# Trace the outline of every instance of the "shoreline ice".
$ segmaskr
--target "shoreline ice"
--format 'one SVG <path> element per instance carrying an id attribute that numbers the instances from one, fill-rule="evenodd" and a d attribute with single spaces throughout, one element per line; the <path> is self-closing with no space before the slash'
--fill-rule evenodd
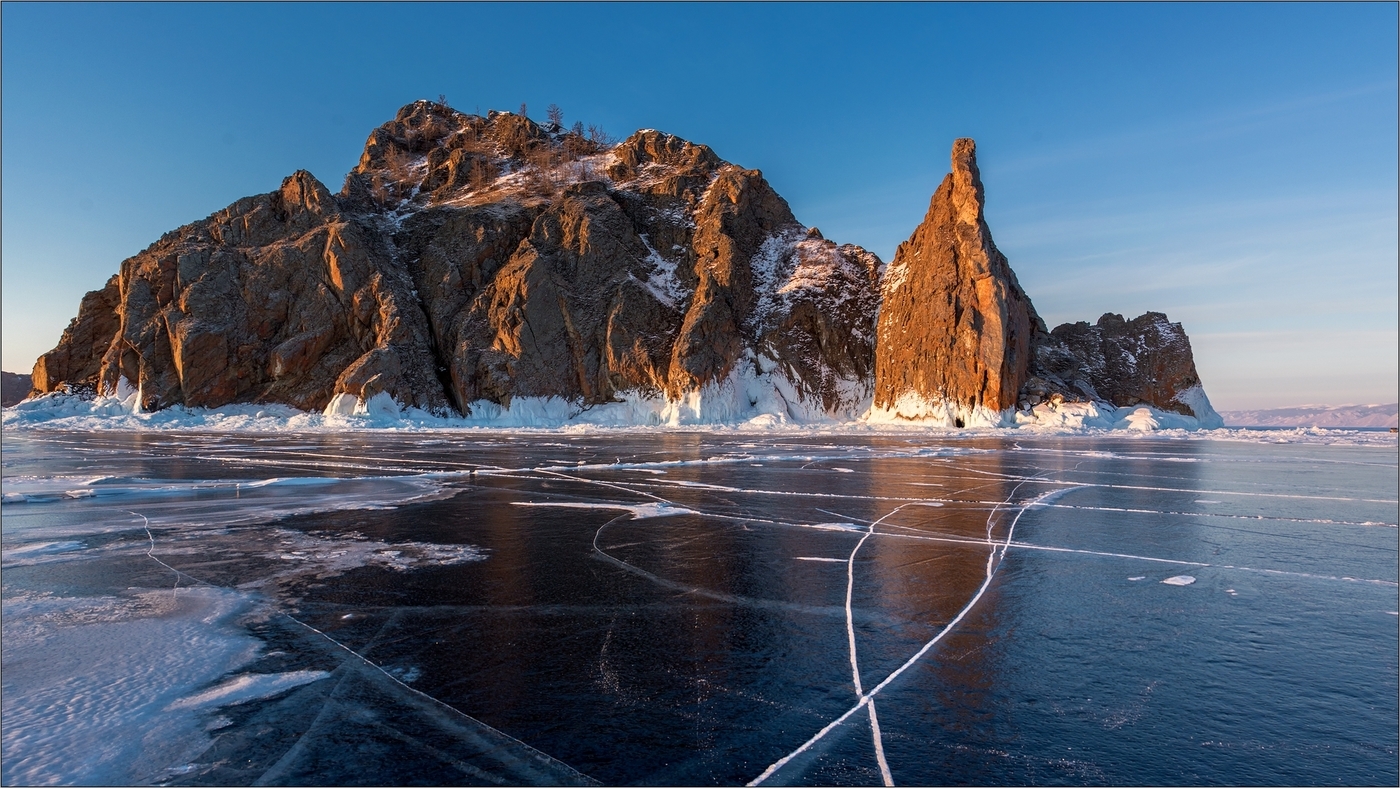
<path id="1" fill-rule="evenodd" d="M 517 398 L 509 409 L 496 405 L 476 409 L 480 416 L 437 416 L 418 409 L 329 407 L 326 412 L 308 412 L 277 404 L 239 404 L 210 409 L 175 407 L 146 413 L 115 397 L 84 398 L 52 393 L 3 409 L 4 431 L 41 430 L 260 433 L 444 432 L 451 433 L 521 432 L 547 434 L 654 432 L 658 431 L 814 435 L 915 435 L 961 438 L 1026 435 L 1047 436 L 1123 436 L 1258 443 L 1299 443 L 1395 447 L 1396 435 L 1380 429 L 1320 427 L 1274 428 L 1244 427 L 1200 428 L 1195 419 L 1145 406 L 1115 408 L 1105 403 L 1066 403 L 1053 410 L 1040 405 L 1034 415 L 1016 413 L 998 426 L 948 427 L 938 423 L 857 418 L 852 420 L 790 419 L 784 414 L 742 412 L 727 408 L 708 419 L 662 422 L 649 410 L 629 401 L 584 411 L 559 398 Z"/>

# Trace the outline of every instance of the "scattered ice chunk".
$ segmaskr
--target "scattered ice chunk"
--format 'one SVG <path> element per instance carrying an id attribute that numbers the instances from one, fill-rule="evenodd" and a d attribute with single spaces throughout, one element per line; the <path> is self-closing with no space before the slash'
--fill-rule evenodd
<path id="1" fill-rule="evenodd" d="M 1176 586 L 1184 586 L 1192 584 L 1197 581 L 1195 577 L 1187 575 L 1179 575 L 1167 578 L 1161 581 L 1164 584 Z"/>
<path id="2" fill-rule="evenodd" d="M 328 677 L 330 672 L 318 670 L 300 670 L 285 673 L 265 674 L 241 674 L 205 691 L 178 700 L 168 705 L 166 710 L 227 706 L 270 697 L 299 686 Z"/>
<path id="3" fill-rule="evenodd" d="M 848 522 L 831 522 L 829 523 L 820 523 L 808 525 L 807 527 L 815 528 L 825 530 L 856 531 L 863 532 L 868 529 L 861 526 Z"/>
<path id="4" fill-rule="evenodd" d="M 353 415 L 359 400 L 356 395 L 345 392 L 341 392 L 335 395 L 323 411 L 323 415 L 327 417 L 337 416 L 346 417 Z"/>
<path id="5" fill-rule="evenodd" d="M 233 404 L 211 409 L 175 406 L 147 413 L 117 397 L 106 396 L 91 400 L 56 392 L 3 409 L 5 430 L 60 427 L 78 430 L 156 430 L 329 432 L 503 429 L 640 430 L 701 425 L 751 432 L 903 432 L 914 429 L 937 433 L 953 428 L 959 417 L 967 427 L 958 434 L 1047 434 L 1097 434 L 1117 430 L 1149 432 L 1165 438 L 1237 441 L 1270 444 L 1395 446 L 1393 433 L 1341 428 L 1303 428 L 1262 431 L 1248 428 L 1219 428 L 1214 410 L 1199 418 L 1148 407 L 1115 408 L 1107 403 L 1041 403 L 1028 412 L 979 410 L 967 414 L 945 403 L 926 402 L 917 397 L 883 410 L 872 408 L 868 381 L 835 376 L 838 405 L 831 411 L 792 380 L 773 359 L 750 353 L 728 376 L 674 400 L 637 391 L 619 392 L 620 400 L 592 407 L 555 397 L 515 397 L 507 407 L 484 400 L 468 403 L 469 416 L 449 416 L 400 405 L 387 395 L 364 401 L 349 393 L 337 394 L 322 412 L 306 412 L 282 405 Z M 4 503 L 35 502 L 33 496 L 15 497 L 6 489 Z M 1158 458 L 1170 462 L 1200 461 L 1192 458 Z"/>
<path id="6" fill-rule="evenodd" d="M 822 557 L 802 556 L 798 556 L 793 560 L 806 561 L 823 562 L 846 563 L 846 559 Z"/>
<path id="7" fill-rule="evenodd" d="M 1138 581 L 1146 579 L 1146 576 L 1137 576 L 1133 577 L 1126 578 L 1130 581 Z"/>
<path id="8" fill-rule="evenodd" d="M 695 511 L 668 503 L 658 502 L 639 504 L 630 504 L 609 502 L 603 503 L 563 502 L 522 502 L 518 501 L 511 504 L 518 506 L 532 506 L 570 508 L 623 510 L 631 513 L 633 519 L 643 519 L 685 514 L 697 514 Z"/>
<path id="9" fill-rule="evenodd" d="M 25 545 L 5 550 L 4 554 L 7 558 L 40 554 L 45 554 L 84 549 L 84 543 L 76 541 L 63 541 L 61 542 L 42 542 Z"/>
<path id="10" fill-rule="evenodd" d="M 1114 426 L 1118 429 L 1124 429 L 1132 431 L 1150 432 L 1159 429 L 1160 423 L 1154 416 L 1153 409 L 1146 407 L 1139 407 L 1117 421 Z"/>

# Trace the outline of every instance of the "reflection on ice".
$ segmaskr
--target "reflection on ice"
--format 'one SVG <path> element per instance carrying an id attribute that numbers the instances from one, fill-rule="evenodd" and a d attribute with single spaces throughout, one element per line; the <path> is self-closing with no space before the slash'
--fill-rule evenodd
<path id="1" fill-rule="evenodd" d="M 424 435 L 6 434 L 4 506 L 4 782 L 377 783 L 1015 783 L 1083 781 L 1395 782 L 1396 693 L 1375 683 L 1394 664 L 1395 491 L 1393 451 L 1361 447 L 1277 447 L 1175 440 L 881 435 L 662 433 L 443 433 Z M 1336 676 L 1299 669 L 1325 658 Z"/>

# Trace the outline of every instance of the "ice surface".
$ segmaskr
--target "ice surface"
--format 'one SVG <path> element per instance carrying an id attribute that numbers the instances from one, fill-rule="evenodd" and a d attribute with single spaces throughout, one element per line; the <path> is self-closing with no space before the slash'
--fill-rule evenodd
<path id="1" fill-rule="evenodd" d="M 1394 782 L 1395 694 L 1385 682 L 1395 655 L 1396 505 L 1394 445 L 1247 444 L 1224 432 L 1078 435 L 1025 429 L 966 431 L 737 430 L 425 431 L 421 428 L 229 432 L 6 430 L 4 490 L 25 500 L 4 503 L 4 782 L 387 783 L 664 783 L 669 784 L 934 782 L 1170 782 L 1173 776 L 1210 774 L 1228 782 Z M 1184 571 L 1225 593 L 1180 595 L 1139 581 Z M 1343 677 L 1301 669 L 1329 654 Z M 1379 743 L 1375 751 L 1348 745 L 1357 736 Z"/>
<path id="2" fill-rule="evenodd" d="M 308 413 L 278 405 L 232 405 L 214 409 L 169 408 L 146 414 L 111 396 L 89 400 L 62 394 L 47 395 L 3 410 L 4 429 L 161 430 L 211 430 L 220 432 L 531 429 L 609 430 L 721 428 L 744 432 L 814 432 L 825 434 L 955 433 L 965 435 L 1012 434 L 1098 434 L 1121 431 L 1149 433 L 1164 436 L 1283 443 L 1393 445 L 1396 437 L 1368 430 L 1305 428 L 1281 430 L 1224 429 L 1203 392 L 1182 394 L 1207 415 L 1197 418 L 1143 406 L 1118 409 L 1106 403 L 1041 403 L 1028 412 L 971 410 L 906 394 L 889 409 L 871 408 L 869 387 L 855 379 L 836 379 L 839 407 L 828 413 L 818 398 L 804 394 L 771 359 L 761 355 L 743 358 L 730 375 L 674 400 L 624 391 L 618 401 L 590 407 L 559 398 L 515 397 L 507 407 L 484 400 L 469 403 L 471 416 L 443 417 L 399 405 L 386 395 L 377 395 L 366 403 L 349 394 L 338 394 L 321 413 Z M 954 428 L 959 419 L 966 427 Z"/>
<path id="3" fill-rule="evenodd" d="M 80 598 L 5 594 L 3 619 L 5 676 L 4 775 L 5 784 L 138 784 L 162 778 L 167 767 L 204 748 L 206 741 L 198 715 L 190 708 L 170 706 L 191 690 L 251 660 L 259 646 L 257 640 L 233 627 L 230 621 L 250 603 L 244 595 L 226 589 L 192 588 L 179 591 L 147 591 L 131 597 Z"/>

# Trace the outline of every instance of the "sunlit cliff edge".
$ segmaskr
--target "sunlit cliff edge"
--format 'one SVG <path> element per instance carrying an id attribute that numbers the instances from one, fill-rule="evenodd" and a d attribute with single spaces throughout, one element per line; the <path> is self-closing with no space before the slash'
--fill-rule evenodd
<path id="1" fill-rule="evenodd" d="M 298 170 L 271 193 L 244 198 L 205 219 L 176 229 L 125 262 L 102 289 L 87 293 L 61 341 L 33 367 L 31 397 L 73 397 L 97 410 L 128 413 L 255 404 L 348 417 L 413 413 L 486 424 L 899 424 L 935 426 L 1220 427 L 1204 391 L 1182 326 L 1153 311 L 1131 320 L 1113 314 L 1048 330 L 990 236 L 973 140 L 954 142 L 951 172 L 935 190 L 926 217 L 888 264 L 856 245 L 838 245 L 800 222 L 760 173 L 723 161 L 710 148 L 650 129 L 619 142 L 510 113 L 467 114 L 420 100 L 371 133 L 359 163 L 334 195 L 310 173 Z"/>

